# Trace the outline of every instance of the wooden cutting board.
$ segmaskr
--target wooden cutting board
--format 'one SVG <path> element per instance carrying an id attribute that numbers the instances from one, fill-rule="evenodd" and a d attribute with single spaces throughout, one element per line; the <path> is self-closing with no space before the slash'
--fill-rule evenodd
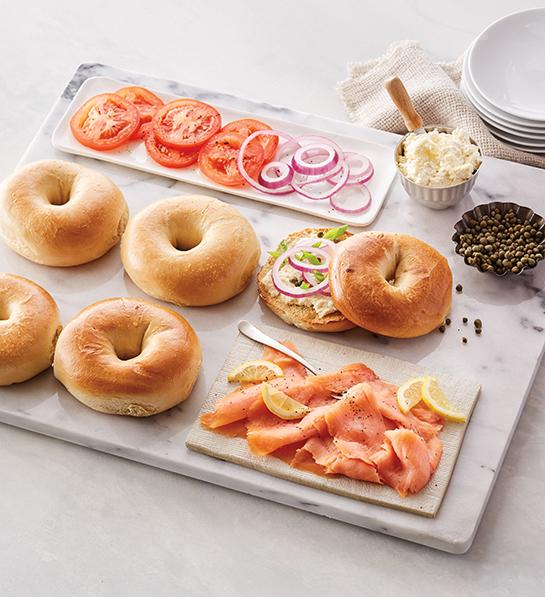
<path id="1" fill-rule="evenodd" d="M 375 371 L 385 381 L 398 385 L 413 377 L 432 375 L 437 378 L 442 388 L 458 410 L 467 415 L 466 423 L 446 423 L 439 437 L 443 443 L 443 454 L 438 467 L 427 486 L 417 494 L 403 498 L 391 487 L 354 480 L 342 476 L 329 478 L 293 468 L 277 458 L 257 456 L 251 452 L 245 439 L 225 436 L 202 427 L 197 418 L 186 439 L 187 448 L 297 483 L 358 500 L 369 502 L 430 517 L 436 516 L 448 486 L 472 411 L 478 398 L 481 386 L 469 380 L 458 378 L 436 371 L 429 371 L 423 367 L 398 359 L 337 344 L 295 331 L 287 331 L 260 325 L 265 332 L 276 339 L 293 341 L 304 357 L 323 372 L 335 371 L 345 364 L 353 362 L 363 362 Z M 227 375 L 235 366 L 247 360 L 259 358 L 264 350 L 261 345 L 239 333 L 201 409 L 201 413 L 214 410 L 217 400 L 234 389 L 227 381 Z"/>

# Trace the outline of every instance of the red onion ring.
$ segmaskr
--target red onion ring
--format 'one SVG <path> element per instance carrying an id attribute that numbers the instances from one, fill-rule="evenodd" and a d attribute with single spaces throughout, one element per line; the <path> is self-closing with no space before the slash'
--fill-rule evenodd
<path id="1" fill-rule="evenodd" d="M 272 278 L 273 284 L 278 291 L 279 292 L 291 298 L 304 298 L 316 294 L 329 285 L 328 278 L 325 278 L 324 281 L 308 289 L 302 289 L 295 287 L 286 285 L 282 280 L 280 276 L 280 269 L 286 259 L 300 251 L 300 247 L 293 247 L 278 257 L 275 261 L 272 268 Z"/>
<path id="2" fill-rule="evenodd" d="M 237 158 L 237 166 L 240 173 L 247 183 L 255 189 L 267 194 L 274 194 L 278 195 L 292 193 L 293 189 L 291 185 L 286 185 L 282 187 L 273 189 L 264 186 L 249 175 L 245 169 L 243 160 L 245 151 L 249 143 L 257 137 L 262 135 L 269 136 L 276 136 L 280 138 L 285 138 L 288 142 L 292 142 L 293 138 L 289 135 L 281 131 L 270 129 L 260 131 L 256 131 L 247 137 L 242 144 L 239 150 Z"/>
<path id="3" fill-rule="evenodd" d="M 315 278 L 312 274 L 311 272 L 304 272 L 303 275 L 304 280 L 313 287 L 317 285 L 318 283 Z M 328 284 L 328 286 L 320 291 L 320 294 L 322 294 L 326 296 L 331 296 L 331 293 Z M 325 279 L 328 279 L 327 275 Z"/>
<path id="4" fill-rule="evenodd" d="M 363 205 L 359 206 L 355 208 L 350 208 L 344 207 L 339 203 L 339 199 L 338 194 L 333 195 L 329 198 L 331 206 L 336 210 L 342 212 L 342 213 L 355 214 L 361 213 L 369 208 L 372 202 L 371 194 L 368 188 L 364 184 L 360 184 L 349 187 L 356 191 L 361 191 L 363 195 Z"/>
<path id="5" fill-rule="evenodd" d="M 313 200 L 323 200 L 331 197 L 341 189 L 342 189 L 347 182 L 349 174 L 349 167 L 342 161 L 342 167 L 340 172 L 338 181 L 333 185 L 331 189 L 311 192 L 312 190 L 308 190 L 303 186 L 295 181 L 292 181 L 291 185 L 296 192 L 303 196 Z"/>
<path id="6" fill-rule="evenodd" d="M 294 174 L 292 167 L 285 162 L 275 161 L 267 163 L 262 169 L 258 179 L 259 183 L 268 189 L 278 189 L 290 183 L 293 178 Z M 276 172 L 276 176 L 272 176 L 268 173 L 272 170 Z"/>
<path id="7" fill-rule="evenodd" d="M 319 242 L 324 246 L 316 247 L 323 250 L 328 251 L 334 250 L 336 247 L 335 243 L 329 239 L 316 237 L 308 237 L 299 240 L 294 246 L 299 247 L 303 247 L 312 246 L 318 242 Z"/>
<path id="8" fill-rule="evenodd" d="M 303 272 L 319 271 L 320 273 L 328 271 L 329 267 L 330 255 L 329 253 L 316 247 L 309 246 L 301 247 L 299 244 L 296 248 L 300 249 L 295 254 L 288 257 L 289 262 L 294 269 Z M 310 263 L 305 263 L 297 259 L 296 256 L 303 248 L 308 252 L 321 259 L 321 263 L 317 265 Z"/>
<path id="9" fill-rule="evenodd" d="M 340 156 L 330 144 L 322 143 L 311 143 L 301 147 L 296 150 L 292 158 L 292 167 L 298 173 L 310 176 L 324 174 L 331 171 L 339 162 Z M 310 160 L 317 157 L 322 159 L 315 163 Z"/>

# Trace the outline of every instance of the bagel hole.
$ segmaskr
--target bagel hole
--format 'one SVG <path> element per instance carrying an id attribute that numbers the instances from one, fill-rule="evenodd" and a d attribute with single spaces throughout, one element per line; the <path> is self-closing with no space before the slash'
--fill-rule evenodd
<path id="1" fill-rule="evenodd" d="M 201 243 L 202 239 L 202 235 L 200 231 L 195 230 L 184 233 L 183 235 L 175 236 L 171 241 L 172 246 L 177 250 L 183 252 L 188 251 L 196 247 Z"/>
<path id="2" fill-rule="evenodd" d="M 132 329 L 120 329 L 112 340 L 113 348 L 115 353 L 119 360 L 126 361 L 136 358 L 142 353 L 146 336 L 149 326 L 145 325 L 131 328 Z"/>
<path id="3" fill-rule="evenodd" d="M 7 304 L 1 303 L 0 304 L 0 321 L 5 321 L 9 319 L 10 317 L 10 311 Z"/>
<path id="4" fill-rule="evenodd" d="M 51 174 L 51 176 L 47 179 L 45 187 L 45 196 L 49 204 L 55 206 L 61 206 L 67 204 L 70 198 L 73 180 L 65 181 Z"/>

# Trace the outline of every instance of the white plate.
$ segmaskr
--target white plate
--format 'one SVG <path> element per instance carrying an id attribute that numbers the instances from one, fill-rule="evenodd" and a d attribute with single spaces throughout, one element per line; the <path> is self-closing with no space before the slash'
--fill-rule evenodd
<path id="1" fill-rule="evenodd" d="M 295 193 L 284 196 L 267 195 L 251 188 L 230 188 L 215 183 L 203 176 L 196 166 L 178 170 L 166 168 L 156 163 L 147 155 L 143 142 L 139 141 L 113 151 L 101 152 L 83 146 L 72 135 L 69 124 L 71 116 L 87 100 L 98 93 L 112 92 L 124 86 L 123 82 L 107 77 L 91 77 L 83 83 L 53 133 L 52 142 L 57 149 L 74 154 L 85 156 L 185 182 L 198 186 L 284 207 L 323 218 L 330 221 L 349 224 L 353 226 L 362 227 L 371 224 L 377 216 L 396 173 L 393 152 L 393 148 L 359 139 L 341 136 L 272 118 L 265 119 L 271 127 L 295 135 L 321 135 L 333 139 L 346 151 L 353 151 L 366 155 L 374 164 L 375 174 L 367 185 L 372 195 L 372 203 L 368 210 L 360 214 L 345 214 L 331 208 L 328 200 L 316 201 L 300 197 Z M 221 113 L 224 124 L 233 120 L 252 116 L 244 112 L 214 104 Z M 163 93 L 152 90 L 165 101 L 176 99 L 176 95 Z"/>
<path id="2" fill-rule="evenodd" d="M 503 111 L 516 116 L 545 124 L 545 8 L 536 8 L 515 13 L 502 18 L 490 25 L 477 37 L 468 54 L 468 69 L 477 88 L 486 100 Z"/>
<path id="3" fill-rule="evenodd" d="M 491 119 L 498 122 L 507 127 L 522 131 L 545 135 L 545 122 L 541 123 L 536 121 L 531 121 L 514 116 L 500 110 L 496 107 L 492 105 L 481 95 L 476 87 L 467 67 L 467 57 L 462 71 L 462 78 L 461 85 L 465 86 L 471 96 L 473 103 L 478 105 L 480 110 L 484 112 Z"/>
<path id="4" fill-rule="evenodd" d="M 545 149 L 545 136 L 531 135 L 524 133 L 520 133 L 500 124 L 492 119 L 485 113 L 481 110 L 477 104 L 473 102 L 470 92 L 462 84 L 460 88 L 479 116 L 490 130 L 497 136 L 508 141 L 517 143 L 530 148 Z"/>
<path id="5" fill-rule="evenodd" d="M 540 150 L 545 153 L 545 139 L 541 142 L 520 137 L 504 131 L 494 126 L 493 124 L 487 123 L 487 126 L 492 133 L 498 137 L 508 142 L 517 144 L 521 146 L 526 147 L 529 149 Z"/>

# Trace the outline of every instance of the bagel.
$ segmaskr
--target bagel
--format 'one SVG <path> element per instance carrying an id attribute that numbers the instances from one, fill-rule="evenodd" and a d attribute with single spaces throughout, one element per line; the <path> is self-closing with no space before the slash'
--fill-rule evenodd
<path id="1" fill-rule="evenodd" d="M 331 298 L 321 294 L 303 299 L 297 298 L 291 298 L 281 293 L 276 289 L 272 280 L 272 268 L 277 256 L 270 256 L 259 272 L 257 278 L 258 292 L 261 299 L 267 306 L 272 311 L 286 323 L 307 331 L 322 332 L 337 332 L 347 330 L 356 326 L 336 308 Z M 307 228 L 288 235 L 283 241 L 286 249 L 290 248 L 301 239 L 309 237 L 317 237 L 317 240 L 327 232 L 329 228 Z M 352 233 L 346 232 L 336 240 L 343 243 Z"/>
<path id="2" fill-rule="evenodd" d="M 99 258 L 111 249 L 120 239 L 128 220 L 128 208 L 120 189 L 108 178 L 102 174 L 74 163 L 57 160 L 45 160 L 28 164 L 7 178 L 0 187 L 0 234 L 11 249 L 29 260 L 43 265 L 65 267 L 83 264 Z"/>
<path id="3" fill-rule="evenodd" d="M 435 329 L 441 325 L 450 309 L 452 297 L 452 274 L 446 258 L 425 242 L 405 234 L 378 232 L 362 232 L 340 244 L 330 263 L 330 288 L 335 305 L 348 319 L 364 329 L 381 335 L 399 338 L 407 338 L 421 336 Z"/>
<path id="4" fill-rule="evenodd" d="M 214 198 L 203 196 L 179 196 L 155 202 L 143 210 L 130 220 L 121 243 L 121 256 L 125 269 L 132 280 L 141 290 L 154 297 L 181 306 L 205 306 L 223 302 L 238 294 L 247 286 L 253 275 L 260 256 L 260 245 L 252 226 L 235 208 Z"/>
<path id="5" fill-rule="evenodd" d="M 64 329 L 59 336 L 54 361 L 54 375 L 76 399 L 92 409 L 105 413 L 143 417 L 162 412 L 182 402 L 189 396 L 198 376 L 201 362 L 201 351 L 199 341 L 192 327 L 182 316 L 171 310 L 144 300 L 128 298 L 113 298 L 100 301 L 82 310 Z"/>
<path id="6" fill-rule="evenodd" d="M 0 273 L 0 385 L 8 385 L 28 380 L 51 366 L 57 338 L 62 328 L 57 305 L 49 293 L 37 284 L 25 278 L 10 274 Z"/>

